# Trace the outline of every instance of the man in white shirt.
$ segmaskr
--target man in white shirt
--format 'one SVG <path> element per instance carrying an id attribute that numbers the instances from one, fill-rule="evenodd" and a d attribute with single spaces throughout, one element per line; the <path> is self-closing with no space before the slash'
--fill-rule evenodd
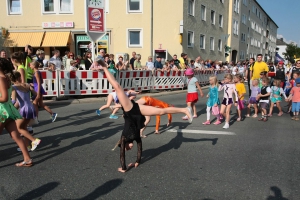
<path id="1" fill-rule="evenodd" d="M 59 50 L 55 50 L 53 51 L 54 55 L 54 56 L 50 58 L 49 62 L 51 62 L 55 64 L 56 68 L 56 70 L 62 70 L 63 68 L 61 60 L 59 56 L 60 56 L 60 52 Z"/>

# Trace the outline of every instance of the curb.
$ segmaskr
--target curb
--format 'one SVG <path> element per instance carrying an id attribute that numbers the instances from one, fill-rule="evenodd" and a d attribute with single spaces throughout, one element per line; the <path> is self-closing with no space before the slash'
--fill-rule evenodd
<path id="1" fill-rule="evenodd" d="M 107 98 L 108 97 L 92 97 L 90 98 L 75 99 L 61 100 L 45 100 L 44 103 L 48 105 L 61 105 L 78 104 L 88 103 L 101 102 L 106 102 Z M 143 93 L 139 94 L 139 97 L 148 96 L 156 97 L 170 95 L 185 93 L 186 93 L 186 89 L 182 89 L 184 90 L 169 91 L 165 92 L 151 93 Z M 203 86 L 202 89 L 206 89 L 209 87 L 207 86 Z"/>

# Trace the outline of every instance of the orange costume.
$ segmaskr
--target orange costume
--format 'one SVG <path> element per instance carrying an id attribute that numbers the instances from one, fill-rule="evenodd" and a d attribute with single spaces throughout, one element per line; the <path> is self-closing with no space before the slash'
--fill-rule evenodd
<path id="1" fill-rule="evenodd" d="M 145 105 L 161 108 L 173 107 L 171 106 L 173 105 L 169 105 L 168 103 L 162 101 L 149 96 L 145 96 L 141 98 L 145 101 Z M 157 115 L 156 118 L 156 130 L 159 130 L 160 122 L 160 115 Z M 172 121 L 172 115 L 170 114 L 168 114 L 168 121 L 170 125 Z"/>

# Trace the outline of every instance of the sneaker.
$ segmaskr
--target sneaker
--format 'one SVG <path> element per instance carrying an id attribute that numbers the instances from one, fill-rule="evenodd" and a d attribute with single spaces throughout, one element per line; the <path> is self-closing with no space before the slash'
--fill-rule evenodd
<path id="1" fill-rule="evenodd" d="M 235 119 L 239 122 L 240 120 L 241 122 L 241 118 L 240 118 Z"/>
<path id="2" fill-rule="evenodd" d="M 34 151 L 40 143 L 42 141 L 40 139 L 36 138 L 35 141 L 32 142 L 32 146 L 31 151 Z"/>
<path id="3" fill-rule="evenodd" d="M 294 121 L 295 119 L 295 121 L 299 121 L 299 117 L 297 117 L 299 116 L 295 117 Z"/>
<path id="4" fill-rule="evenodd" d="M 229 123 L 225 123 L 225 126 L 224 124 L 223 129 L 228 129 L 229 127 Z"/>
<path id="5" fill-rule="evenodd" d="M 248 114 L 245 116 L 248 118 L 251 116 Z"/>
<path id="6" fill-rule="evenodd" d="M 252 115 L 253 118 L 256 118 L 257 116 L 257 114 Z"/>
<path id="7" fill-rule="evenodd" d="M 52 122 L 56 122 L 55 121 L 57 117 L 57 113 L 53 113 L 51 117 L 52 118 Z"/>
<path id="8" fill-rule="evenodd" d="M 96 111 L 96 113 L 99 117 L 101 113 L 101 112 L 98 108 Z"/>
<path id="9" fill-rule="evenodd" d="M 112 119 L 116 119 L 120 118 L 116 115 L 110 115 L 110 117 L 108 118 Z"/>
<path id="10" fill-rule="evenodd" d="M 208 119 L 207 121 L 202 123 L 204 125 L 210 125 L 210 121 Z"/>
<path id="11" fill-rule="evenodd" d="M 31 150 L 31 147 L 29 145 L 27 148 L 28 152 L 32 151 Z M 19 148 L 16 149 L 18 150 L 16 151 L 21 152 L 21 149 Z"/>
<path id="12" fill-rule="evenodd" d="M 181 118 L 184 120 L 188 120 L 188 116 L 187 115 Z"/>
<path id="13" fill-rule="evenodd" d="M 187 107 L 187 108 L 189 112 L 190 116 L 192 116 L 192 108 L 191 107 Z M 189 118 L 188 117 L 189 123 L 192 123 L 193 119 L 193 117 Z"/>
<path id="14" fill-rule="evenodd" d="M 290 118 L 292 119 L 290 120 L 295 120 L 296 117 L 294 116 Z"/>
<path id="15" fill-rule="evenodd" d="M 214 125 L 218 125 L 222 123 L 221 121 L 217 120 L 218 121 L 214 122 Z"/>
<path id="16" fill-rule="evenodd" d="M 39 121 L 37 117 L 35 118 L 34 119 L 34 124 L 38 125 L 39 123 Z"/>

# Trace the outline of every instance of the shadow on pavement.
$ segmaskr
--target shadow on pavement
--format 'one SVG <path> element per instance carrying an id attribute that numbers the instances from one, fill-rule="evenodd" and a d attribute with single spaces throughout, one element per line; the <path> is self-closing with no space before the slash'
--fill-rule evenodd
<path id="1" fill-rule="evenodd" d="M 274 193 L 274 195 L 270 195 L 266 200 L 288 200 L 288 199 L 283 197 L 281 190 L 281 189 L 276 186 L 272 186 L 271 188 L 270 186 L 270 190 Z"/>
<path id="2" fill-rule="evenodd" d="M 95 200 L 99 198 L 99 197 L 104 195 L 108 193 L 116 188 L 122 184 L 123 180 L 121 179 L 114 179 L 109 181 L 108 181 L 94 190 L 94 191 L 87 195 L 79 199 L 75 199 L 78 200 Z M 65 200 L 67 200 L 66 198 Z"/>
<path id="3" fill-rule="evenodd" d="M 166 152 L 173 149 L 179 149 L 182 143 L 185 142 L 193 142 L 208 141 L 212 142 L 212 145 L 215 145 L 217 142 L 218 138 L 210 139 L 205 138 L 199 139 L 185 138 L 183 137 L 183 133 L 177 133 L 177 136 L 174 138 L 168 143 L 164 145 L 154 149 L 148 149 L 144 151 L 143 150 L 142 163 L 144 163 L 154 158 L 164 152 Z"/>
<path id="4" fill-rule="evenodd" d="M 57 187 L 59 184 L 59 182 L 51 182 L 49 183 L 48 183 L 27 193 L 22 196 L 18 198 L 17 199 L 17 200 L 32 199 L 38 199 L 36 198 L 42 199 L 38 197 L 44 196 L 43 195 Z"/>

